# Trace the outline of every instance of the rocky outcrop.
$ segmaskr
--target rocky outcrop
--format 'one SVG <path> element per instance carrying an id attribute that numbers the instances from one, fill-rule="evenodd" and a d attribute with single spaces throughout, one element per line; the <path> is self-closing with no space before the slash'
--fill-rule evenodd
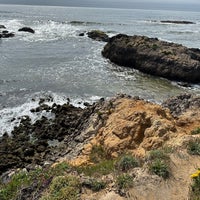
<path id="1" fill-rule="evenodd" d="M 0 29 L 6 29 L 6 27 L 4 25 L 0 25 Z"/>
<path id="2" fill-rule="evenodd" d="M 22 32 L 26 32 L 33 33 L 34 35 L 35 32 L 32 28 L 28 27 L 22 27 L 24 28 L 20 28 L 18 31 Z"/>
<path id="3" fill-rule="evenodd" d="M 91 114 L 94 108 L 92 107 L 84 109 L 78 108 L 68 104 L 60 105 L 54 104 L 51 108 L 45 104 L 41 104 L 38 108 L 30 111 L 33 112 L 41 112 L 43 111 L 50 112 L 56 117 L 53 119 L 48 119 L 44 117 L 32 124 L 30 118 L 27 116 L 22 117 L 19 127 L 15 127 L 12 133 L 12 137 L 10 137 L 5 133 L 1 139 L 0 137 L 0 174 L 7 170 L 11 168 L 22 168 L 29 165 L 43 165 L 47 161 L 51 163 L 57 159 L 62 155 L 63 156 L 70 151 L 76 147 L 77 143 L 80 143 L 81 139 L 76 138 L 78 135 L 80 138 L 80 134 L 86 125 L 88 120 L 88 118 Z"/>
<path id="4" fill-rule="evenodd" d="M 16 36 L 15 35 L 13 32 L 3 31 L 0 33 L 0 38 L 8 38 Z"/>
<path id="5" fill-rule="evenodd" d="M 88 163 L 90 153 L 93 146 L 98 145 L 102 146 L 111 157 L 116 157 L 124 152 L 130 152 L 138 156 L 143 156 L 150 150 L 159 148 L 168 143 L 175 145 L 175 140 L 185 135 L 190 134 L 193 129 L 199 126 L 200 122 L 200 101 L 199 97 L 194 97 L 188 98 L 189 94 L 185 94 L 173 99 L 178 99 L 179 107 L 185 107 L 185 102 L 190 101 L 190 106 L 183 110 L 183 112 L 178 114 L 174 118 L 169 109 L 173 109 L 172 104 L 173 100 L 169 100 L 168 103 L 165 103 L 165 107 L 148 102 L 140 99 L 127 97 L 128 96 L 112 99 L 104 109 L 99 111 L 101 120 L 104 121 L 103 126 L 96 132 L 95 137 L 90 140 L 84 147 L 81 156 L 71 162 L 72 164 L 77 165 Z M 195 107 L 191 106 L 195 104 Z"/>
<path id="6" fill-rule="evenodd" d="M 89 157 L 92 147 L 96 145 L 102 146 L 110 157 L 116 157 L 124 152 L 131 153 L 140 157 L 145 156 L 148 151 L 159 148 L 167 144 L 173 145 L 181 143 L 179 138 L 185 135 L 190 135 L 192 130 L 199 127 L 200 121 L 200 98 L 188 94 L 184 94 L 166 101 L 163 106 L 157 105 L 135 97 L 133 98 L 125 95 L 121 95 L 104 102 L 104 98 L 92 105 L 88 105 L 85 109 L 77 108 L 69 104 L 49 106 L 43 103 L 37 108 L 30 111 L 33 112 L 39 112 L 43 111 L 50 112 L 55 115 L 55 119 L 48 119 L 44 117 L 32 124 L 29 116 L 24 116 L 21 120 L 20 126 L 15 128 L 12 132 L 12 138 L 5 134 L 0 140 L 0 173 L 15 168 L 31 167 L 35 165 L 43 165 L 46 163 L 52 163 L 60 159 L 64 159 L 71 160 L 72 165 L 80 165 L 89 162 Z"/>
<path id="7" fill-rule="evenodd" d="M 123 66 L 134 68 L 146 73 L 162 77 L 173 80 L 183 81 L 193 83 L 200 83 L 200 49 L 188 48 L 178 44 L 160 41 L 156 38 L 149 38 L 145 36 L 131 36 L 120 34 L 111 38 L 104 48 L 102 54 L 104 57 L 117 64 Z"/>
<path id="8" fill-rule="evenodd" d="M 8 38 L 13 37 L 16 35 L 12 32 L 7 31 L 5 26 L 4 25 L 0 25 L 0 29 L 6 29 L 1 31 L 0 32 L 0 38 Z"/>
<path id="9" fill-rule="evenodd" d="M 109 38 L 107 34 L 102 31 L 96 30 L 92 30 L 94 31 L 91 31 L 87 33 L 88 37 L 94 40 L 106 42 L 110 41 L 109 40 Z"/>
<path id="10" fill-rule="evenodd" d="M 39 112 L 43 111 L 50 112 L 55 115 L 55 119 L 47 119 L 44 117 L 33 124 L 30 123 L 30 118 L 26 116 L 22 117 L 20 126 L 15 128 L 10 138 L 6 133 L 0 140 L 0 183 L 9 184 L 13 174 L 17 173 L 16 168 L 25 168 L 19 172 L 30 173 L 32 182 L 28 186 L 21 184 L 16 192 L 17 199 L 39 199 L 47 194 L 55 180 L 73 175 L 73 178 L 79 180 L 79 188 L 78 192 L 80 199 L 87 200 L 97 199 L 106 200 L 119 199 L 124 200 L 128 198 L 149 200 L 160 199 L 165 195 L 166 200 L 170 199 L 174 200 L 188 197 L 191 182 L 190 175 L 198 168 L 199 156 L 189 155 L 186 148 L 189 142 L 200 138 L 199 134 L 194 135 L 190 132 L 195 129 L 199 130 L 200 120 L 200 98 L 188 94 L 184 94 L 167 100 L 162 106 L 144 100 L 137 97 L 132 97 L 125 95 L 120 95 L 111 99 L 106 101 L 102 99 L 98 102 L 83 109 L 75 107 L 69 104 L 48 106 L 44 103 L 44 99 L 40 99 L 40 105 L 37 109 L 32 109 L 31 112 Z M 151 172 L 149 167 L 151 160 L 149 152 L 156 149 L 160 159 L 166 159 L 164 164 L 169 168 L 170 175 L 167 180 Z M 134 155 L 138 162 L 134 168 L 129 168 L 124 171 L 119 166 L 120 156 L 123 154 Z M 124 178 L 129 177 L 133 181 L 133 185 L 125 189 L 120 188 L 118 181 L 122 174 Z M 122 163 L 128 165 L 129 161 L 125 155 L 126 159 Z M 39 165 L 36 171 L 32 171 L 35 165 Z M 40 166 L 44 167 L 42 171 L 38 170 Z M 37 184 L 41 182 L 39 189 Z M 96 149 L 92 147 L 101 147 Z M 6 187 L 0 184 L 2 188 Z M 7 169 L 15 169 L 10 171 Z M 110 171 L 110 166 L 113 171 Z M 58 171 L 53 171 L 57 168 Z"/>
<path id="11" fill-rule="evenodd" d="M 162 106 L 168 108 L 173 116 L 177 117 L 179 116 L 188 110 L 193 110 L 195 114 L 196 111 L 195 110 L 199 111 L 198 110 L 200 107 L 200 96 L 193 96 L 195 95 L 184 93 L 186 94 L 177 95 L 179 96 L 172 97 L 168 99 L 164 102 L 163 101 Z"/>

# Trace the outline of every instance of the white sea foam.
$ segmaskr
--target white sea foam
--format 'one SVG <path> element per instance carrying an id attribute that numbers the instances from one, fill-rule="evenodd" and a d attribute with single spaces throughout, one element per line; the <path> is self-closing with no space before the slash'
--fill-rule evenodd
<path id="1" fill-rule="evenodd" d="M 39 41 L 50 41 L 54 40 L 65 39 L 69 37 L 75 37 L 77 36 L 77 32 L 80 30 L 79 28 L 68 23 L 57 22 L 55 21 L 50 20 L 48 21 L 37 21 L 33 24 L 32 28 L 35 30 L 35 34 L 20 33 L 22 37 L 23 40 L 32 42 Z"/>
<path id="2" fill-rule="evenodd" d="M 6 132 L 9 134 L 10 134 L 14 127 L 19 125 L 20 121 L 23 116 L 29 116 L 31 119 L 32 123 L 44 116 L 48 118 L 52 118 L 53 116 L 52 114 L 44 111 L 42 112 L 36 113 L 32 113 L 30 110 L 34 108 L 38 107 L 38 102 L 34 101 L 29 101 L 19 106 L 11 108 L 5 108 L 0 111 L 0 136 L 2 136 L 2 134 Z"/>
<path id="3" fill-rule="evenodd" d="M 16 36 L 19 36 L 21 40 L 32 42 L 41 41 L 50 41 L 54 40 L 65 39 L 68 37 L 76 37 L 80 31 L 80 27 L 76 26 L 74 26 L 71 24 L 67 22 L 59 22 L 51 20 L 47 20 L 45 21 L 41 20 L 35 21 L 32 22 L 32 25 L 26 23 L 25 21 L 16 19 L 11 19 L 13 20 L 0 20 L 0 24 L 4 24 L 9 32 L 14 32 Z M 35 30 L 35 34 L 33 34 L 25 32 L 18 32 L 19 29 L 26 26 L 30 27 Z"/>
<path id="4" fill-rule="evenodd" d="M 0 136 L 1 136 L 6 132 L 10 135 L 12 131 L 15 126 L 19 126 L 21 119 L 25 116 L 29 116 L 31 120 L 31 124 L 38 120 L 43 116 L 47 117 L 49 119 L 53 119 L 55 115 L 50 112 L 43 111 L 41 112 L 31 112 L 31 109 L 36 109 L 39 105 L 39 101 L 42 97 L 45 101 L 44 103 L 50 106 L 52 106 L 54 102 L 55 103 L 61 105 L 62 105 L 68 102 L 67 97 L 63 95 L 59 95 L 54 93 L 49 92 L 47 93 L 36 93 L 29 99 L 23 104 L 15 107 L 9 108 L 5 108 L 1 110 L 0 111 Z M 83 98 L 70 98 L 70 103 L 75 106 L 78 107 L 84 108 L 84 102 L 87 102 L 91 104 L 101 98 L 100 96 L 91 96 L 93 97 Z"/>

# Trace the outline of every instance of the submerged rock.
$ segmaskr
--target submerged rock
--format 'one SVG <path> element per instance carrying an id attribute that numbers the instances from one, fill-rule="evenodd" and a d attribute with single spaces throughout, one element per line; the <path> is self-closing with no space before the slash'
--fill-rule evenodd
<path id="1" fill-rule="evenodd" d="M 109 41 L 109 37 L 108 36 L 105 32 L 98 30 L 93 30 L 87 33 L 88 37 L 94 40 L 100 41 L 107 42 Z"/>
<path id="2" fill-rule="evenodd" d="M 188 48 L 179 44 L 172 43 L 161 41 L 156 38 L 149 38 L 145 36 L 131 36 L 120 34 L 111 38 L 104 48 L 102 54 L 104 57 L 117 64 L 123 66 L 134 68 L 146 73 L 153 75 L 160 76 L 169 79 L 173 80 L 184 81 L 192 83 L 200 83 L 200 49 Z"/>
<path id="3" fill-rule="evenodd" d="M 18 30 L 19 31 L 27 32 L 31 33 L 35 33 L 35 32 L 32 28 L 28 27 L 24 27 Z"/>

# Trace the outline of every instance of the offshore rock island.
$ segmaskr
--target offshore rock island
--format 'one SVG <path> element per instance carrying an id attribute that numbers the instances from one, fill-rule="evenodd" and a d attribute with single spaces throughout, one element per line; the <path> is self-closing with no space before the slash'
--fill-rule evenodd
<path id="1" fill-rule="evenodd" d="M 102 51 L 102 55 L 110 60 L 110 61 L 122 66 L 134 68 L 146 73 L 149 74 L 162 77 L 173 80 L 179 81 L 183 81 L 193 83 L 200 83 L 200 50 L 198 49 L 184 47 L 183 45 L 161 41 L 156 38 L 149 38 L 145 36 L 131 36 L 120 34 L 111 38 Z"/>

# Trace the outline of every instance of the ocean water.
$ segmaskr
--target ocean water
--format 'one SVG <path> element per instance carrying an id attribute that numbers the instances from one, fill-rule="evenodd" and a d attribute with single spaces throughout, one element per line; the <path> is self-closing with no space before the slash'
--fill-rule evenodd
<path id="1" fill-rule="evenodd" d="M 92 102 L 102 97 L 107 98 L 115 95 L 119 93 L 124 93 L 135 96 L 139 96 L 148 100 L 160 103 L 167 98 L 185 92 L 191 92 L 196 94 L 200 94 L 200 85 L 193 85 L 187 88 L 181 87 L 178 83 L 161 78 L 147 75 L 132 69 L 120 67 L 111 63 L 100 55 L 105 43 L 91 40 L 86 36 L 80 38 L 79 33 L 85 32 L 96 29 L 104 31 L 110 36 L 120 33 L 132 35 L 145 35 L 151 37 L 156 37 L 163 40 L 182 44 L 188 47 L 200 48 L 200 13 L 196 12 L 166 11 L 145 10 L 86 8 L 30 6 L 0 5 L 0 24 L 5 25 L 9 31 L 15 32 L 16 36 L 12 38 L 0 40 L 0 135 L 6 131 L 10 133 L 14 125 L 18 125 L 21 116 L 25 115 L 29 115 L 34 121 L 43 115 L 50 117 L 47 113 L 32 114 L 29 110 L 38 106 L 38 102 L 40 98 L 46 98 L 49 104 L 54 102 L 62 104 L 69 98 L 76 106 L 81 106 L 84 101 Z M 166 24 L 159 22 L 162 20 L 185 20 L 195 22 L 195 24 Z M 17 30 L 25 26 L 31 27 L 35 30 L 35 34 L 19 32 Z"/>

